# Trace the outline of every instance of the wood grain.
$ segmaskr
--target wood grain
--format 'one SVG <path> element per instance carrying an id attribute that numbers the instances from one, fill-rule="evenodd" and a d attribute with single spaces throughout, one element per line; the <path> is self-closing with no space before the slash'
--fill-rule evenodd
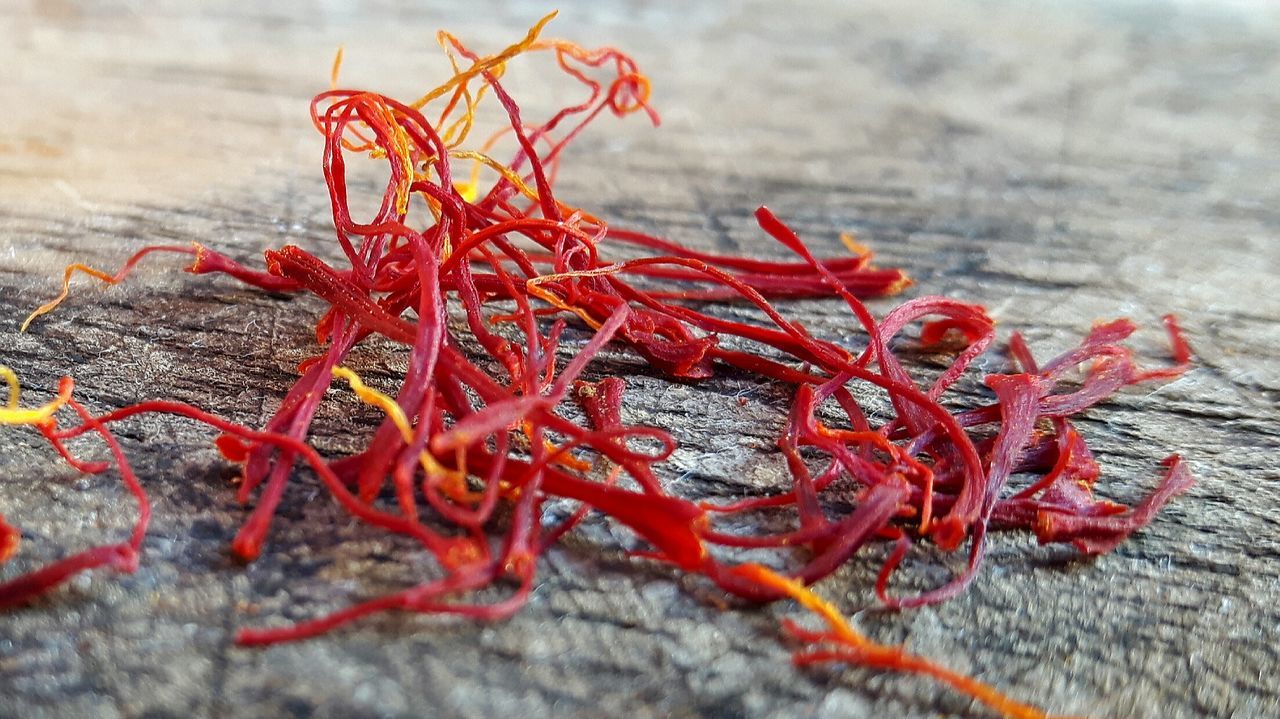
<path id="1" fill-rule="evenodd" d="M 827 253 L 847 229 L 917 278 L 912 294 L 943 293 L 987 304 L 1006 330 L 1022 329 L 1041 355 L 1067 347 L 1093 320 L 1127 315 L 1151 328 L 1139 339 L 1145 357 L 1163 357 L 1158 315 L 1178 312 L 1198 353 L 1197 369 L 1175 383 L 1127 392 L 1081 422 L 1104 464 L 1110 496 L 1132 501 L 1153 484 L 1158 459 L 1182 451 L 1200 483 L 1115 554 L 1089 562 L 1015 534 L 998 536 L 986 569 L 967 594 L 941 607 L 896 615 L 862 612 L 864 628 L 1057 711 L 1116 717 L 1277 716 L 1280 660 L 1280 364 L 1280 184 L 1280 17 L 1260 4 L 897 2 L 725 5 L 613 0 L 564 7 L 555 34 L 628 48 L 652 76 L 665 125 L 656 131 L 629 120 L 586 135 L 562 172 L 562 194 L 614 221 L 727 251 L 781 255 L 750 222 L 750 211 L 765 202 Z M 797 671 L 776 629 L 788 607 L 723 609 L 709 587 L 624 558 L 625 534 L 597 519 L 546 559 L 531 605 L 498 626 L 392 617 L 300 645 L 248 651 L 229 645 L 234 627 L 294 621 L 412 581 L 421 567 L 386 539 L 349 523 L 305 476 L 295 481 L 262 561 L 237 567 L 226 547 L 244 513 L 203 429 L 154 418 L 122 427 L 122 441 L 156 502 L 157 519 L 137 575 L 86 577 L 39 605 L 0 616 L 0 717 L 334 716 L 982 716 L 979 709 L 924 681 L 857 670 Z M 153 396 L 183 398 L 250 424 L 268 417 L 312 343 L 306 328 L 318 307 L 156 267 L 107 292 L 80 284 L 71 302 L 21 335 L 17 321 L 55 289 L 58 270 L 73 258 L 110 268 L 139 246 L 197 240 L 252 262 L 263 249 L 291 242 L 332 252 L 317 138 L 306 117 L 306 100 L 325 85 L 334 47 L 346 43 L 345 82 L 408 97 L 445 73 L 431 34 L 445 26 L 489 49 L 514 39 L 541 13 L 541 5 L 273 3 L 268 9 L 56 2 L 0 7 L 0 106 L 0 362 L 17 368 L 36 399 L 71 372 L 88 404 L 99 411 Z M 683 493 L 725 496 L 779 481 L 782 463 L 771 449 L 787 396 L 731 375 L 691 386 L 651 378 L 635 365 L 627 419 L 674 428 L 682 444 L 663 477 Z M 112 476 L 81 478 L 63 467 L 31 432 L 0 432 L 0 512 L 24 529 L 23 552 L 4 575 L 123 532 L 134 509 Z M 881 556 L 874 552 L 820 587 L 850 613 L 875 606 L 867 587 Z M 353 449 L 346 433 L 374 417 L 337 397 L 322 416 L 316 444 L 333 453 Z M 859 341 L 836 303 L 792 302 L 787 309 L 823 335 Z M 512 86 L 533 115 L 556 106 L 560 91 L 532 72 L 515 72 Z M 921 587 L 940 581 L 950 559 L 925 556 L 903 573 Z M 403 356 L 377 345 L 358 354 L 366 373 L 395 370 Z M 975 378 L 961 396 L 982 396 Z"/>

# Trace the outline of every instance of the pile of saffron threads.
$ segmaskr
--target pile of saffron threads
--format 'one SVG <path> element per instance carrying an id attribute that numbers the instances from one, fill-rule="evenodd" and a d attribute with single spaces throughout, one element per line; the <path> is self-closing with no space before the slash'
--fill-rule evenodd
<path id="1" fill-rule="evenodd" d="M 794 599 L 825 622 L 821 632 L 787 622 L 799 664 L 839 662 L 930 676 L 1010 717 L 1037 717 L 1044 713 L 917 655 L 867 639 L 809 588 L 876 542 L 893 543 L 873 590 L 886 608 L 920 607 L 955 597 L 976 577 L 991 529 L 1032 530 L 1041 543 L 1066 543 L 1089 555 L 1109 552 L 1193 482 L 1177 455 L 1167 458 L 1158 487 L 1134 507 L 1094 497 L 1101 470 L 1071 419 L 1129 384 L 1176 377 L 1187 369 L 1191 353 L 1172 316 L 1166 318 L 1174 365 L 1141 370 L 1124 342 L 1136 327 L 1124 320 L 1095 325 L 1075 348 L 1041 363 L 1016 333 L 1007 344 L 1016 371 L 984 376 L 992 402 L 955 412 L 942 403 L 949 389 L 995 341 L 994 322 L 981 306 L 933 295 L 906 301 L 877 320 L 859 298 L 894 294 L 909 284 L 902 271 L 872 268 L 869 253 L 849 240 L 850 257 L 817 260 L 784 222 L 762 206 L 754 218 L 794 259 L 775 261 L 708 254 L 644 233 L 612 227 L 595 215 L 557 200 L 552 183 L 566 147 L 599 115 L 644 113 L 657 125 L 648 81 L 631 58 L 610 47 L 591 50 L 540 35 L 553 13 L 500 53 L 479 56 L 447 31 L 437 35 L 455 74 L 413 103 L 336 87 L 313 98 L 311 116 L 324 141 L 323 167 L 342 264 L 335 267 L 296 245 L 267 251 L 265 270 L 253 269 L 202 245 L 147 247 L 112 275 L 77 264 L 66 268 L 61 296 L 36 311 L 23 327 L 61 302 L 76 271 L 118 283 L 150 252 L 193 255 L 188 273 L 221 273 L 274 293 L 310 293 L 329 305 L 316 324 L 317 351 L 266 426 L 253 429 L 183 403 L 155 399 L 96 415 L 75 399 L 70 377 L 42 407 L 22 408 L 16 374 L 0 367 L 10 391 L 0 424 L 30 426 L 79 472 L 102 473 L 114 467 L 140 508 L 128 540 L 91 548 L 0 584 L 0 610 L 22 605 L 89 569 L 136 570 L 150 514 L 147 496 L 112 433 L 113 426 L 142 414 L 186 417 L 216 430 L 216 445 L 227 460 L 242 466 L 239 499 L 253 508 L 231 544 L 235 556 L 250 562 L 269 546 L 270 526 L 288 482 L 307 467 L 342 508 L 369 525 L 416 540 L 438 569 L 420 584 L 290 626 L 242 629 L 235 640 L 245 646 L 312 638 L 379 612 L 400 611 L 499 620 L 517 611 L 530 596 L 540 556 L 592 512 L 625 527 L 645 546 L 633 555 L 699 575 L 729 594 L 760 602 Z M 633 352 L 664 376 L 688 383 L 721 374 L 762 379 L 788 387 L 794 399 L 777 445 L 791 477 L 785 489 L 729 502 L 696 501 L 670 492 L 660 466 L 677 446 L 670 432 L 623 422 L 624 376 L 585 382 L 582 371 L 606 347 Z M 585 96 L 540 123 L 527 119 L 501 79 L 511 59 L 547 54 Z M 385 415 L 356 455 L 324 457 L 307 441 L 312 421 L 329 392 L 350 392 Z M 951 552 L 967 546 L 967 568 L 941 586 L 907 597 L 890 591 L 895 569 L 921 540 Z M 860 352 L 814 335 L 772 303 L 801 297 L 839 300 L 867 339 Z M 407 367 L 392 394 L 368 386 L 347 362 L 353 348 L 374 336 L 409 346 Z M 349 210 L 346 162 L 360 153 L 387 164 L 386 187 L 374 217 L 362 223 Z M 926 384 L 916 380 L 890 346 L 919 321 L 918 342 L 950 357 L 948 367 Z M 502 130 L 471 146 L 477 107 L 491 97 L 510 120 Z M 892 406 L 890 419 L 872 421 L 851 390 L 873 388 Z M 65 443 L 86 433 L 102 438 L 108 460 L 81 459 Z M 787 531 L 750 534 L 745 516 L 769 512 L 793 524 Z M 709 303 L 734 302 L 756 308 L 754 321 L 703 313 Z M 16 554 L 21 534 L 0 517 L 0 564 Z M 479 604 L 468 597 L 486 586 L 512 588 L 500 601 Z M 733 561 L 744 549 L 770 553 L 762 563 Z M 515 143 L 511 160 L 499 163 L 491 153 L 501 143 Z M 579 504 L 567 518 L 549 508 L 552 500 Z M 1008 486 L 1015 474 L 1032 479 L 1015 491 Z"/>

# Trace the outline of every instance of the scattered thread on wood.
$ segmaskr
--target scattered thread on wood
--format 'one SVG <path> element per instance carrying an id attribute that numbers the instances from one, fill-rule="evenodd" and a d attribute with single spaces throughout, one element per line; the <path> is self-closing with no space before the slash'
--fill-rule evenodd
<path id="1" fill-rule="evenodd" d="M 641 114 L 658 125 L 649 82 L 631 58 L 614 48 L 589 49 L 540 36 L 552 13 L 501 52 L 480 56 L 447 31 L 437 35 L 454 75 L 412 103 L 372 92 L 338 89 L 341 53 L 334 59 L 332 88 L 314 97 L 310 116 L 324 139 L 323 166 L 342 263 L 337 266 L 295 245 L 267 251 L 265 270 L 255 270 L 202 245 L 146 247 L 111 275 L 76 263 L 66 269 L 60 294 L 28 317 L 22 329 L 65 299 L 76 271 L 115 285 L 151 252 L 187 253 L 193 274 L 223 274 L 270 292 L 311 294 L 329 305 L 314 327 L 320 350 L 298 368 L 300 376 L 266 426 L 255 429 L 184 403 L 155 399 L 95 415 L 74 398 L 70 377 L 47 404 L 23 408 L 16 373 L 0 366 L 10 391 L 0 424 L 34 427 L 70 465 L 87 474 L 115 469 L 140 509 L 127 541 L 92 547 L 0 584 L 0 609 L 25 604 L 89 569 L 137 570 L 150 516 L 150 503 L 110 428 L 140 415 L 167 413 L 211 427 L 223 458 L 241 466 L 239 499 L 253 508 L 231 544 L 235 556 L 250 562 L 268 548 L 271 526 L 287 484 L 307 467 L 340 506 L 365 523 L 414 540 L 435 560 L 436 573 L 414 586 L 290 626 L 242 629 L 235 639 L 245 646 L 307 639 L 376 613 L 398 611 L 499 620 L 519 610 L 533 590 L 539 557 L 593 512 L 629 528 L 641 544 L 631 554 L 704 577 L 728 593 L 763 603 L 792 598 L 828 625 L 818 632 L 787 622 L 799 665 L 838 662 L 927 675 L 1011 718 L 1047 715 L 915 654 L 868 640 L 809 588 L 879 541 L 894 544 L 873 588 L 883 606 L 902 609 L 941 602 L 962 592 L 980 570 L 991 529 L 1032 531 L 1041 543 L 1068 543 L 1087 555 L 1108 552 L 1151 520 L 1162 505 L 1193 482 L 1177 454 L 1168 458 L 1156 489 L 1134 507 L 1094 497 L 1101 470 L 1072 419 L 1130 384 L 1175 378 L 1189 367 L 1191 352 L 1173 317 L 1165 317 L 1174 365 L 1142 370 L 1124 342 L 1137 328 L 1125 319 L 1096 325 L 1077 346 L 1041 365 L 1017 333 L 1009 341 L 1010 371 L 985 375 L 992 402 L 956 411 L 942 403 L 949 390 L 996 341 L 995 322 L 980 305 L 934 296 L 911 298 L 877 319 L 862 299 L 897 294 L 911 283 L 901 270 L 874 268 L 870 251 L 842 236 L 852 256 L 818 260 L 790 227 L 763 206 L 754 215 L 761 230 L 794 258 L 773 260 L 706 253 L 651 234 L 611 226 L 597 215 L 559 200 L 552 189 L 566 147 L 600 116 Z M 625 348 L 674 381 L 700 381 L 725 373 L 789 386 L 793 401 L 777 446 L 790 476 L 787 489 L 729 501 L 676 495 L 664 480 L 662 464 L 678 446 L 670 432 L 623 422 L 626 380 L 596 358 L 607 347 Z M 584 96 L 541 122 L 529 122 L 502 80 L 509 61 L 545 53 Z M 385 416 L 377 428 L 356 428 L 365 449 L 351 456 L 325 457 L 307 441 L 319 407 L 334 393 L 349 392 Z M 893 575 L 921 540 L 953 552 L 968 544 L 966 569 L 935 589 L 907 597 L 891 591 Z M 815 335 L 780 309 L 779 300 L 822 297 L 842 302 L 866 339 L 860 350 Z M 407 369 L 383 390 L 366 383 L 351 362 L 352 349 L 375 335 L 408 346 Z M 351 216 L 347 156 L 362 154 L 385 163 L 388 175 L 378 210 L 365 222 Z M 891 346 L 918 322 L 917 343 L 949 358 L 947 367 L 924 383 Z M 476 144 L 478 110 L 487 97 L 495 98 L 508 124 Z M 88 433 L 103 439 L 109 460 L 82 460 L 66 442 Z M 0 564 L 17 555 L 21 533 L 0 516 Z M 886 399 L 892 417 L 872 420 L 852 388 Z M 751 532 L 762 512 L 793 521 L 787 532 Z M 709 307 L 729 301 L 755 309 L 754 319 L 726 319 Z M 510 594 L 494 603 L 467 602 L 468 593 L 505 586 Z M 552 499 L 580 504 L 567 518 L 547 510 Z M 493 158 L 502 143 L 513 145 L 508 163 Z"/>

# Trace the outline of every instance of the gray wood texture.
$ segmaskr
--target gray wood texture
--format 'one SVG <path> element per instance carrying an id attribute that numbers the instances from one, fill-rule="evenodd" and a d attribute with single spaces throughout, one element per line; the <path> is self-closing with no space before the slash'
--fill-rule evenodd
<path id="1" fill-rule="evenodd" d="M 1153 364 L 1166 356 L 1158 315 L 1178 312 L 1197 351 L 1197 368 L 1172 384 L 1131 389 L 1081 422 L 1105 467 L 1103 494 L 1132 501 L 1153 485 L 1159 458 L 1181 451 L 1200 482 L 1115 553 L 1089 562 L 1016 533 L 997 536 L 987 566 L 968 593 L 936 609 L 879 614 L 868 587 L 884 551 L 878 548 L 819 586 L 877 638 L 896 641 L 1054 711 L 1113 717 L 1280 716 L 1280 432 L 1280 299 L 1280 17 L 1264 3 L 845 2 L 708 4 L 614 0 L 567 5 L 549 34 L 629 49 L 652 77 L 664 126 L 605 122 L 582 139 L 562 170 L 561 194 L 611 220 L 727 251 L 782 256 L 750 222 L 750 211 L 766 202 L 823 252 L 839 252 L 838 231 L 855 230 L 884 263 L 905 266 L 918 281 L 908 294 L 942 293 L 987 304 L 1005 330 L 1022 329 L 1042 356 L 1067 347 L 1095 320 L 1127 315 L 1145 326 L 1137 344 Z M 425 567 L 412 551 L 350 522 L 305 475 L 293 483 L 263 559 L 245 568 L 230 560 L 226 545 L 245 514 L 203 428 L 154 418 L 120 427 L 123 443 L 155 501 L 156 519 L 137 575 L 86 575 L 38 605 L 0 615 L 0 717 L 985 716 L 981 709 L 927 681 L 855 669 L 796 670 L 776 624 L 796 608 L 728 606 L 707 585 L 625 558 L 626 533 L 595 519 L 546 559 L 531 604 L 513 620 L 494 625 L 399 616 L 369 621 L 316 641 L 253 651 L 231 646 L 233 629 L 300 619 L 412 582 Z M 515 39 L 543 11 L 540 3 L 263 3 L 193 8 L 186 2 L 107 5 L 34 1 L 0 6 L 0 362 L 16 368 L 37 400 L 69 372 L 95 411 L 157 396 L 184 399 L 248 423 L 264 421 L 309 352 L 316 303 L 269 297 L 222 279 L 192 278 L 161 258 L 107 291 L 81 281 L 60 311 L 19 335 L 18 321 L 54 291 L 61 266 L 74 259 L 111 269 L 138 246 L 196 240 L 250 261 L 286 241 L 333 252 L 317 137 L 305 116 L 308 97 L 325 86 L 334 47 L 346 44 L 345 82 L 410 97 L 446 72 L 431 35 L 442 26 L 489 50 Z M 683 445 L 663 474 L 680 492 L 728 496 L 779 481 L 783 465 L 772 451 L 787 395 L 731 375 L 689 386 L 639 375 L 629 385 L 628 420 L 672 428 Z M 124 534 L 135 510 L 114 476 L 77 477 L 30 431 L 0 427 L 0 512 L 25 531 L 22 553 L 0 576 Z M 337 395 L 322 414 L 316 443 L 328 452 L 350 451 L 375 416 Z M 838 302 L 791 302 L 786 308 L 820 335 L 858 340 Z M 512 89 L 535 116 L 565 97 L 537 72 L 512 69 Z M 936 584 L 960 558 L 923 555 L 904 572 L 904 586 Z M 357 354 L 370 377 L 396 368 L 399 355 L 376 345 Z M 970 380 L 963 401 L 983 396 Z"/>

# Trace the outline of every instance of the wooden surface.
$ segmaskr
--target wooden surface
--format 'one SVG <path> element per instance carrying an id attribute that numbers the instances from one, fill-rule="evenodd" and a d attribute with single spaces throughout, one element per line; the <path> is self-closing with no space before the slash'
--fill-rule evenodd
<path id="1" fill-rule="evenodd" d="M 1196 370 L 1166 386 L 1132 389 L 1081 422 L 1106 467 L 1106 494 L 1133 501 L 1153 484 L 1158 459 L 1182 451 L 1200 483 L 1115 554 L 1087 562 L 1019 535 L 998 536 L 986 568 L 967 594 L 941 607 L 896 615 L 861 612 L 862 627 L 1056 711 L 1115 717 L 1278 716 L 1280 653 L 1280 368 L 1280 237 L 1280 20 L 1261 3 L 844 3 L 719 5 L 614 0 L 565 7 L 551 34 L 629 49 L 651 76 L 665 125 L 654 131 L 636 119 L 596 127 L 571 155 L 562 174 L 562 195 L 618 223 L 659 231 L 696 245 L 779 256 L 749 220 L 753 207 L 766 202 L 823 252 L 838 252 L 837 232 L 848 229 L 919 281 L 910 294 L 943 293 L 987 304 L 1006 330 L 1023 329 L 1040 355 L 1066 348 L 1093 320 L 1126 315 L 1147 326 L 1138 344 L 1153 363 L 1165 356 L 1156 318 L 1168 310 L 1181 315 L 1199 356 Z M 405 617 L 370 621 L 317 641 L 262 650 L 232 648 L 233 629 L 299 619 L 414 581 L 414 554 L 350 523 L 306 476 L 294 482 L 264 558 L 246 569 L 229 560 L 227 544 L 244 513 L 204 429 L 158 418 L 121 427 L 123 442 L 157 507 L 138 574 L 85 576 L 44 603 L 0 616 L 0 716 L 186 717 L 263 716 L 967 716 L 980 710 L 925 681 L 852 669 L 795 670 L 776 624 L 794 608 L 727 608 L 708 586 L 624 558 L 627 535 L 596 519 L 542 564 L 541 582 L 525 612 L 498 626 Z M 108 292 L 79 284 L 71 302 L 23 335 L 18 320 L 55 290 L 58 270 L 73 258 L 110 268 L 139 246 L 196 240 L 250 261 L 286 241 L 333 253 L 316 136 L 305 117 L 308 97 L 325 86 L 334 47 L 346 44 L 345 82 L 410 97 L 446 72 L 431 35 L 444 26 L 488 50 L 514 39 L 544 10 L 540 4 L 317 3 L 193 10 L 185 3 L 85 7 L 65 1 L 0 6 L 0 107 L 0 362 L 15 367 L 38 399 L 68 372 L 96 411 L 156 396 L 186 399 L 250 424 L 266 418 L 310 348 L 316 304 L 268 297 L 223 279 L 191 278 L 163 258 Z M 771 450 L 787 395 L 729 375 L 700 385 L 674 385 L 642 374 L 630 385 L 628 420 L 673 428 L 683 445 L 663 476 L 686 494 L 726 495 L 778 481 L 783 465 Z M 24 529 L 23 553 L 0 576 L 123 534 L 135 511 L 113 476 L 78 478 L 31 431 L 0 430 L 0 512 Z M 374 417 L 336 396 L 321 420 L 317 443 L 328 452 L 345 452 Z M 882 548 L 820 586 L 849 613 L 875 606 L 868 588 Z M 837 302 L 794 302 L 787 308 L 819 334 L 859 341 Z M 565 99 L 533 72 L 512 72 L 513 91 L 535 116 Z M 924 557 L 903 573 L 921 588 L 945 576 Z M 359 354 L 366 372 L 396 367 L 397 356 L 375 348 Z"/>

